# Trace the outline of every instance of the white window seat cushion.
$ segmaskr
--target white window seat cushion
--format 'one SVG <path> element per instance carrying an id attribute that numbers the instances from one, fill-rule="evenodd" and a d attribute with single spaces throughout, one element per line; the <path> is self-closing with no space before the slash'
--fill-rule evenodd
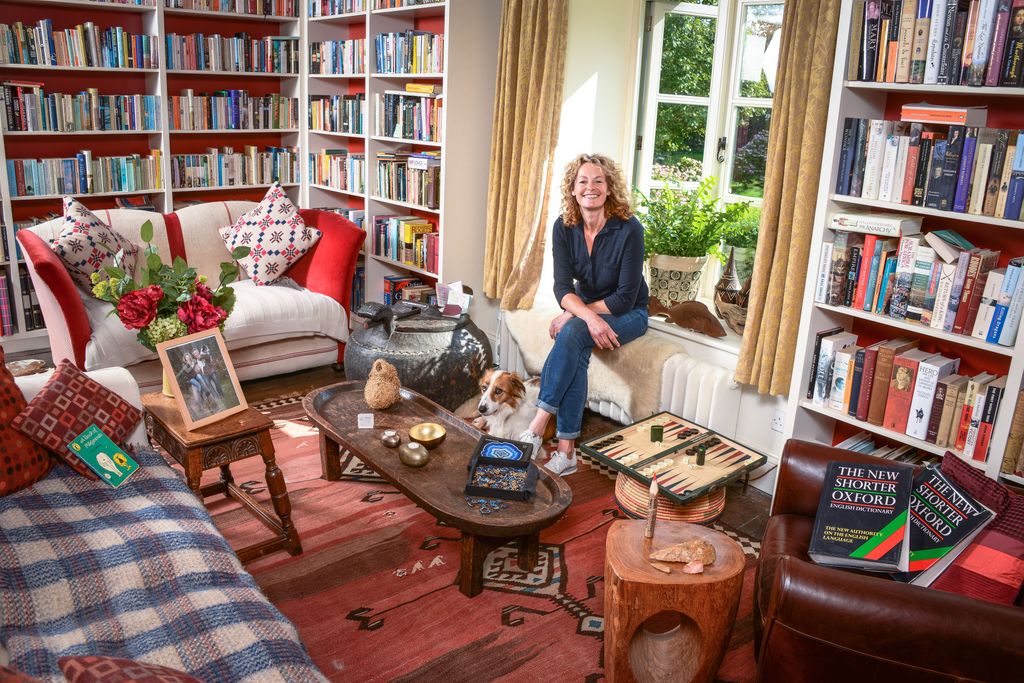
<path id="1" fill-rule="evenodd" d="M 236 304 L 225 325 L 224 336 L 229 351 L 267 342 L 320 335 L 344 342 L 348 336 L 348 323 L 344 307 L 328 296 L 285 284 L 257 287 L 250 279 L 230 284 L 236 291 Z M 156 358 L 156 354 L 149 351 L 136 340 L 136 331 L 125 329 L 116 315 L 107 315 L 113 305 L 84 295 L 83 298 L 92 328 L 92 335 L 86 347 L 86 370 L 114 366 L 126 367 Z"/>

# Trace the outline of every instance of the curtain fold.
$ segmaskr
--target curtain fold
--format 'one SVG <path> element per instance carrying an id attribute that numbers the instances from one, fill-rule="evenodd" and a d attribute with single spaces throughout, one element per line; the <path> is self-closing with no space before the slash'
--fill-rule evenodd
<path id="1" fill-rule="evenodd" d="M 500 299 L 504 310 L 529 309 L 532 305 L 542 269 L 547 201 L 552 180 L 552 159 L 557 140 L 563 89 L 567 27 L 567 0 L 504 0 L 499 39 L 499 61 L 494 112 L 487 208 L 485 256 L 484 295 Z"/>
<path id="2" fill-rule="evenodd" d="M 832 79 L 841 0 L 786 0 L 784 12 L 776 90 L 766 165 L 764 200 L 746 324 L 735 377 L 738 382 L 754 385 L 761 394 L 784 395 L 789 391 L 797 340 L 820 175 L 824 142 Z"/>

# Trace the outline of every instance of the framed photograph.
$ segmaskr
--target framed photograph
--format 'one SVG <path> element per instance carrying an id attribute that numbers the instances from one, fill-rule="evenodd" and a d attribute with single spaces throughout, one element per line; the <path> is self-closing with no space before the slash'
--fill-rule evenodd
<path id="1" fill-rule="evenodd" d="M 220 420 L 246 409 L 247 405 L 220 331 L 216 328 L 167 341 L 157 345 L 157 351 L 172 388 L 174 396 L 187 430 L 192 430 Z"/>

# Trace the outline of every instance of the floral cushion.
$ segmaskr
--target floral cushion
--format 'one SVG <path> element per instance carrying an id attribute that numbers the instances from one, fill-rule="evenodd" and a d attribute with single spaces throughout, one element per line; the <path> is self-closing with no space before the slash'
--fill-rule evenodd
<path id="1" fill-rule="evenodd" d="M 257 207 L 239 217 L 235 224 L 221 229 L 220 235 L 229 251 L 240 246 L 250 247 L 250 254 L 239 260 L 239 264 L 256 285 L 266 285 L 280 277 L 304 254 L 316 244 L 322 234 L 319 230 L 306 226 L 297 208 L 286 194 L 280 184 L 275 182 Z"/>
<path id="2" fill-rule="evenodd" d="M 91 290 L 92 284 L 90 278 L 93 273 L 102 271 L 104 267 L 113 266 L 116 253 L 123 250 L 124 254 L 122 265 L 129 274 L 134 275 L 138 246 L 99 219 L 86 207 L 70 196 L 64 196 L 64 225 L 60 233 L 50 245 L 53 250 L 63 262 L 74 281 L 87 290 Z"/>
<path id="3" fill-rule="evenodd" d="M 58 665 L 69 683 L 203 683 L 197 679 L 183 672 L 159 665 L 122 658 L 103 656 L 69 656 L 58 659 Z"/>
<path id="4" fill-rule="evenodd" d="M 130 403 L 81 372 L 66 358 L 58 366 L 51 378 L 35 398 L 12 421 L 13 427 L 50 451 L 73 469 L 91 479 L 98 478 L 81 460 L 73 456 L 66 446 L 92 424 L 96 424 L 115 443 L 123 445 L 133 432 L 141 417 L 141 412 Z"/>
<path id="5" fill-rule="evenodd" d="M 26 487 L 45 477 L 51 469 L 52 461 L 47 452 L 31 440 L 12 427 L 11 423 L 25 407 L 27 403 L 13 377 L 4 364 L 4 352 L 0 346 L 0 496 L 6 495 Z"/>

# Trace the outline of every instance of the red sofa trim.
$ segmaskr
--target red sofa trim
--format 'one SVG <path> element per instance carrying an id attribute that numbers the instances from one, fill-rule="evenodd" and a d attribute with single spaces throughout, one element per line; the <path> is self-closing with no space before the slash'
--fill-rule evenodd
<path id="1" fill-rule="evenodd" d="M 179 256 L 187 261 L 187 255 L 181 226 L 180 219 L 176 213 L 163 214 L 163 215 L 170 256 L 172 261 Z"/>
<path id="2" fill-rule="evenodd" d="M 64 316 L 74 355 L 73 361 L 78 368 L 84 369 L 86 345 L 91 336 L 91 327 L 79 293 L 65 266 L 52 250 L 47 242 L 31 231 L 22 230 L 17 232 L 16 236 L 36 273 L 54 296 Z M 61 360 L 54 358 L 55 363 Z"/>

